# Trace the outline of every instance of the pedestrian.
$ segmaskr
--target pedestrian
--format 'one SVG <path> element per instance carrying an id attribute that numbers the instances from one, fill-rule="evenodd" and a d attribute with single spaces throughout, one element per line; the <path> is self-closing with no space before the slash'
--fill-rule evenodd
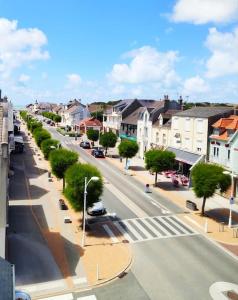
<path id="1" fill-rule="evenodd" d="M 146 184 L 145 189 L 145 193 L 150 193 L 149 186 L 149 184 Z"/>

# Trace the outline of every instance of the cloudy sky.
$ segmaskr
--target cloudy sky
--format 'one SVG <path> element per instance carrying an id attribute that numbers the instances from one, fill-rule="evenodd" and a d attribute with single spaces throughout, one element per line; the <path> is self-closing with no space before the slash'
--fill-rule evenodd
<path id="1" fill-rule="evenodd" d="M 72 98 L 81 98 L 83 102 L 104 101 L 128 98 L 161 99 L 165 93 L 175 100 L 180 94 L 187 101 L 210 101 L 238 103 L 238 0 L 99 0 L 50 0 L 32 1 L 0 0 L 0 88 L 15 104 L 22 105 L 36 100 L 41 101 L 64 102 Z"/>

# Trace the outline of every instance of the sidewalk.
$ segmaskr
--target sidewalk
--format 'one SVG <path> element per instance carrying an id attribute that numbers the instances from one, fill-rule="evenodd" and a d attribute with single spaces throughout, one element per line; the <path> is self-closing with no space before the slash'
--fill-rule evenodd
<path id="1" fill-rule="evenodd" d="M 188 222 L 197 230 L 206 235 L 210 238 L 218 242 L 229 250 L 234 254 L 238 256 L 238 235 L 237 238 L 234 227 L 238 228 L 238 204 L 232 204 L 232 222 L 233 228 L 228 228 L 229 211 L 230 209 L 229 200 L 217 194 L 214 197 L 207 199 L 205 209 L 206 216 L 202 217 L 200 214 L 200 210 L 202 205 L 202 199 L 196 197 L 191 188 L 180 186 L 175 188 L 171 182 L 171 178 L 167 178 L 163 175 L 158 174 L 158 186 L 154 188 L 155 176 L 150 174 L 145 168 L 144 160 L 136 157 L 130 159 L 130 166 L 129 170 L 125 171 L 125 159 L 123 159 L 121 163 L 116 149 L 109 149 L 107 160 L 123 171 L 128 175 L 133 176 L 144 184 L 150 184 L 150 188 L 153 193 L 157 193 L 164 196 L 177 205 L 184 209 L 184 213 L 180 217 Z M 190 200 L 196 203 L 199 211 L 191 211 L 186 208 L 186 200 Z"/>
<path id="2" fill-rule="evenodd" d="M 113 243 L 108 235 L 103 234 L 93 229 L 86 232 L 85 243 L 85 247 L 81 248 L 82 233 L 81 226 L 82 214 L 74 212 L 65 198 L 62 194 L 62 181 L 57 180 L 53 175 L 51 181 L 48 180 L 48 172 L 50 168 L 49 162 L 44 160 L 43 155 L 35 143 L 34 139 L 28 137 L 28 132 L 25 126 L 21 126 L 26 134 L 26 138 L 29 143 L 29 148 L 27 145 L 27 154 L 31 154 L 35 163 L 34 168 L 46 171 L 34 180 L 34 186 L 40 187 L 44 184 L 49 192 L 46 200 L 51 202 L 56 210 L 53 216 L 46 202 L 43 208 L 46 220 L 49 226 L 44 228 L 39 228 L 47 243 L 64 278 L 67 282 L 68 288 L 72 290 L 80 288 L 86 288 L 102 284 L 119 276 L 130 266 L 132 258 L 132 252 L 129 244 L 125 244 L 122 240 L 118 243 Z M 58 210 L 58 200 L 60 198 L 65 200 L 69 209 L 65 211 Z M 71 218 L 72 224 L 64 224 L 63 219 L 65 214 Z M 41 224 L 41 216 L 36 215 L 37 223 Z M 57 219 L 54 223 L 51 219 Z"/>

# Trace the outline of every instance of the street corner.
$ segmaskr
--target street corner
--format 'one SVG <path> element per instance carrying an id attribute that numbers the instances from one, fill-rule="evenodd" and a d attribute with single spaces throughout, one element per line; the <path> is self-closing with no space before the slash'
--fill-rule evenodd
<path id="1" fill-rule="evenodd" d="M 94 286 L 103 284 L 120 277 L 125 274 L 127 269 L 130 267 L 132 260 L 132 252 L 131 247 L 128 241 L 124 240 L 123 237 L 111 238 L 106 234 L 102 226 L 92 226 L 86 233 L 85 239 L 85 243 L 82 259 L 83 264 L 89 286 Z M 83 238 L 82 237 L 82 232 L 79 232 L 79 239 Z"/>
<path id="2" fill-rule="evenodd" d="M 183 219 L 187 221 L 195 228 L 201 233 L 206 235 L 213 240 L 220 243 L 238 247 L 238 228 L 236 227 L 229 227 L 227 223 L 228 222 L 223 222 L 215 216 L 209 215 L 209 212 L 204 216 L 201 215 L 201 212 L 197 211 L 196 212 L 192 212 L 188 214 L 186 213 L 182 215 Z"/>

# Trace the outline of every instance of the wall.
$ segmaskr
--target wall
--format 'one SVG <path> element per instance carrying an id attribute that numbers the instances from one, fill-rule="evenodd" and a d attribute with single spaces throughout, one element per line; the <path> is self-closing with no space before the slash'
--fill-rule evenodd
<path id="1" fill-rule="evenodd" d="M 202 155 L 207 155 L 208 124 L 208 118 L 181 117 L 177 116 L 173 116 L 172 118 L 170 146 L 186 151 Z"/>

